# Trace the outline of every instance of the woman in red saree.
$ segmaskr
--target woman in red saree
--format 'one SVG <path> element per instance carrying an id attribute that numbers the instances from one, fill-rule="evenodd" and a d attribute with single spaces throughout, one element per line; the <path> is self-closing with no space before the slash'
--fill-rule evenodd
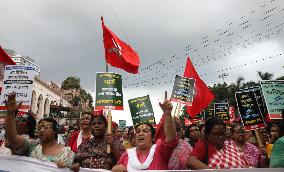
<path id="1" fill-rule="evenodd" d="M 160 106 L 164 113 L 164 130 L 165 136 L 159 142 L 159 144 L 154 144 L 154 140 L 155 131 L 152 125 L 148 123 L 143 123 L 139 124 L 135 127 L 135 131 L 136 131 L 135 135 L 137 146 L 131 149 L 129 149 L 121 156 L 119 161 L 118 161 L 117 165 L 112 168 L 112 171 L 116 172 L 123 171 L 152 170 L 164 170 L 168 169 L 168 163 L 172 153 L 178 143 L 178 139 L 176 135 L 176 130 L 172 116 L 171 117 L 172 106 L 171 102 L 165 99 L 164 104 L 160 103 Z"/>

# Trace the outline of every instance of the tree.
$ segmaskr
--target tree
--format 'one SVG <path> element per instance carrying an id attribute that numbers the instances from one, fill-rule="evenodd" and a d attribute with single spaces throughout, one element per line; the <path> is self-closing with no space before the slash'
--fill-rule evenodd
<path id="1" fill-rule="evenodd" d="M 82 103 L 84 103 L 88 102 L 88 110 L 93 110 L 93 98 L 90 93 L 88 93 L 85 89 L 81 88 L 80 83 L 80 78 L 76 77 L 67 77 L 63 82 L 61 86 L 61 89 L 68 90 L 72 89 L 76 89 L 76 91 L 80 91 L 80 94 L 73 97 L 73 99 L 71 101 L 72 105 L 76 107 L 81 110 L 82 110 Z"/>
<path id="2" fill-rule="evenodd" d="M 260 71 L 257 71 L 257 73 L 261 80 L 271 80 L 272 79 L 274 75 L 272 73 L 266 72 L 264 73 Z"/>
<path id="3" fill-rule="evenodd" d="M 239 88 L 240 88 L 243 81 L 245 80 L 243 76 L 239 76 L 236 81 L 236 87 Z"/>
<path id="4" fill-rule="evenodd" d="M 282 76 L 277 78 L 275 79 L 277 80 L 284 80 L 284 76 Z"/>
<path id="5" fill-rule="evenodd" d="M 61 89 L 67 90 L 72 89 L 79 89 L 80 87 L 80 79 L 76 77 L 69 77 L 67 78 L 63 81 L 63 82 L 61 86 Z"/>

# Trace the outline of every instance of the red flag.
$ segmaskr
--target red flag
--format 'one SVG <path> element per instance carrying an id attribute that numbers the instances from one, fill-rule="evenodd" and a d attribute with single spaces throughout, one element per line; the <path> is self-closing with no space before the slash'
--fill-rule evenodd
<path id="1" fill-rule="evenodd" d="M 2 88 L 4 76 L 5 65 L 14 65 L 16 64 L 12 59 L 1 47 L 0 45 L 0 93 L 2 92 Z"/>
<path id="2" fill-rule="evenodd" d="M 189 58 L 187 58 L 187 62 L 186 67 L 184 72 L 184 76 L 190 78 L 194 78 L 195 80 L 195 95 L 193 99 L 192 106 L 187 106 L 187 113 L 193 118 L 209 105 L 211 101 L 215 98 L 211 91 L 210 90 L 207 86 L 199 77 L 199 76 L 196 71 Z"/>
<path id="3" fill-rule="evenodd" d="M 3 63 L 5 65 L 16 65 L 16 64 L 12 59 L 1 47 L 0 45 L 0 63 Z"/>
<path id="4" fill-rule="evenodd" d="M 107 63 L 115 67 L 120 68 L 130 73 L 134 73 L 134 74 L 138 73 L 139 66 L 140 64 L 140 60 L 138 54 L 128 45 L 119 39 L 111 30 L 107 28 L 104 24 L 103 18 L 101 18 L 102 22 L 103 34 L 103 38 L 105 50 L 105 56 Z"/>
<path id="5" fill-rule="evenodd" d="M 191 121 L 186 118 L 184 118 L 184 122 L 185 126 L 189 126 L 193 123 Z"/>

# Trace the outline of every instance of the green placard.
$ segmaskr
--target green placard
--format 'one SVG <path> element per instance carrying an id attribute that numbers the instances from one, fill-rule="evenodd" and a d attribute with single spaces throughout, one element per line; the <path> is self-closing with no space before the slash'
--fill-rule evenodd
<path id="1" fill-rule="evenodd" d="M 119 110 L 123 110 L 123 103 L 122 84 L 122 79 L 120 74 L 112 73 L 97 73 L 96 80 L 96 98 L 95 109 L 97 110 L 110 109 Z"/>
<path id="2" fill-rule="evenodd" d="M 267 107 L 268 113 L 271 119 L 282 119 L 282 111 L 284 108 L 284 81 L 277 80 L 275 81 L 261 81 L 261 87 L 262 91 L 265 101 Z"/>
<path id="3" fill-rule="evenodd" d="M 154 113 L 149 96 L 150 95 L 148 95 L 143 97 L 139 97 L 132 99 L 128 100 L 129 105 L 132 118 L 133 122 L 134 127 L 135 126 L 140 123 L 147 122 L 152 124 L 156 124 L 155 122 Z"/>

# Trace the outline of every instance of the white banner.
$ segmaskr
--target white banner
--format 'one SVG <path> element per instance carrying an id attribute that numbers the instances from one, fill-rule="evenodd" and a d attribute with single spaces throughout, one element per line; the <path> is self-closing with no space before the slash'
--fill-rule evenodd
<path id="1" fill-rule="evenodd" d="M 5 68 L 4 78 L 1 98 L 0 101 L 0 109 L 4 111 L 5 105 L 4 100 L 8 98 L 7 97 L 10 93 L 15 92 L 16 94 L 16 98 L 17 102 L 23 102 L 22 107 L 21 105 L 20 111 L 27 111 L 30 109 L 31 103 L 32 92 L 34 79 L 36 73 L 35 68 L 30 66 L 10 65 L 6 65 Z"/>
<path id="2" fill-rule="evenodd" d="M 42 161 L 37 159 L 21 156 L 11 155 L 0 154 L 0 172 L 72 172 L 71 170 L 67 168 L 61 169 L 57 167 L 55 163 L 50 162 L 46 161 Z M 203 172 L 283 172 L 283 168 L 251 168 L 247 169 L 218 169 L 196 170 L 151 170 L 151 172 L 174 172 L 182 171 Z M 110 172 L 109 170 L 99 169 L 94 169 L 80 168 L 80 172 Z"/>
<path id="3" fill-rule="evenodd" d="M 46 161 L 43 161 L 36 159 L 28 157 L 12 155 L 8 155 L 0 154 L 0 172 L 71 172 L 71 170 L 67 168 L 65 168 L 61 169 L 57 167 L 55 163 L 50 162 Z M 109 172 L 111 171 L 100 169 L 90 169 L 82 168 L 81 167 L 80 172 Z"/>

